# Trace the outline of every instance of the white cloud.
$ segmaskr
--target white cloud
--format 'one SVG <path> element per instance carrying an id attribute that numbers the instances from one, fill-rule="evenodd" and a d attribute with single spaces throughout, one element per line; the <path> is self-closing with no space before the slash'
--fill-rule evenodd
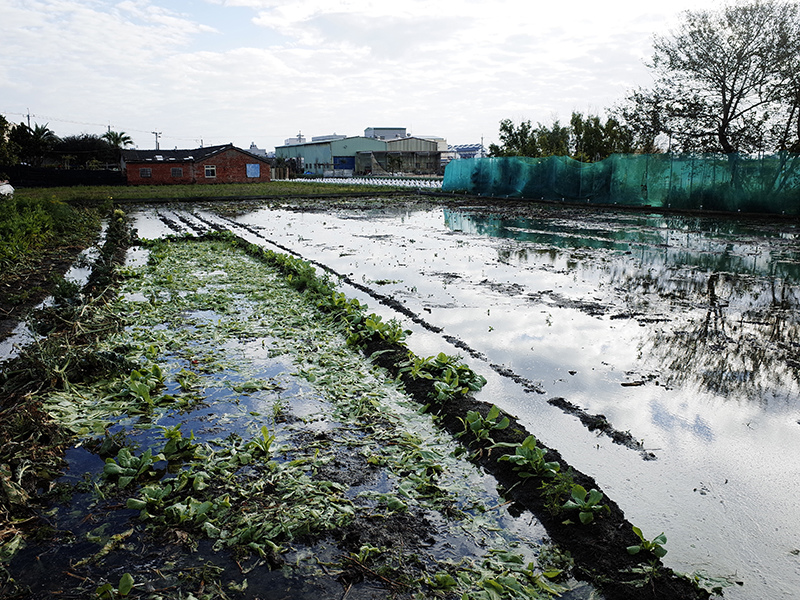
<path id="1" fill-rule="evenodd" d="M 106 123 L 129 132 L 143 148 L 152 144 L 149 132 L 157 128 L 178 146 L 203 138 L 206 143 L 256 144 L 271 148 L 300 129 L 312 136 L 336 131 L 358 136 L 367 126 L 406 125 L 413 133 L 441 135 L 453 143 L 494 139 L 501 118 L 547 122 L 556 114 L 566 121 L 572 109 L 598 112 L 623 96 L 626 89 L 648 81 L 643 63 L 654 31 L 663 32 L 690 3 L 680 0 L 667 6 L 615 1 L 600 3 L 585 0 L 541 5 L 505 0 L 493 2 L 407 0 L 401 3 L 367 0 L 310 0 L 300 3 L 272 0 L 0 0 L 0 12 L 3 16 L 3 52 L 0 56 L 0 110 L 13 120 L 25 111 L 60 117 L 49 125 L 62 136 L 81 126 L 95 133 Z M 713 0 L 696 0 L 695 7 L 712 5 Z"/>

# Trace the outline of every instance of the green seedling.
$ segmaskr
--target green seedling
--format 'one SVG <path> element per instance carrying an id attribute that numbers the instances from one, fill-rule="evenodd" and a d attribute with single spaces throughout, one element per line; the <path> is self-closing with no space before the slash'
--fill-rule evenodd
<path id="1" fill-rule="evenodd" d="M 119 597 L 127 597 L 133 589 L 134 585 L 134 579 L 129 573 L 125 573 L 121 578 L 117 587 L 115 588 L 111 583 L 107 583 L 97 588 L 95 594 L 102 600 L 110 600 Z"/>
<path id="2" fill-rule="evenodd" d="M 552 477 L 543 480 L 539 489 L 545 503 L 545 507 L 550 514 L 555 516 L 562 513 L 564 500 L 570 497 L 572 489 L 575 484 L 572 470 L 569 469 L 565 472 L 558 472 Z"/>
<path id="3" fill-rule="evenodd" d="M 610 512 L 610 508 L 605 504 L 599 504 L 603 498 L 603 494 L 594 488 L 588 492 L 580 484 L 575 484 L 572 488 L 571 499 L 566 502 L 562 507 L 568 510 L 579 510 L 579 518 L 582 524 L 587 524 L 593 521 L 596 513 L 604 509 Z"/>
<path id="4" fill-rule="evenodd" d="M 122 448 L 115 459 L 111 458 L 106 458 L 103 474 L 105 478 L 117 478 L 117 485 L 121 488 L 125 488 L 133 481 L 140 478 L 155 478 L 159 475 L 153 467 L 155 463 L 166 460 L 163 454 L 152 455 L 152 450 L 148 449 L 140 456 L 136 456 L 132 454 L 128 448 Z"/>
<path id="5" fill-rule="evenodd" d="M 350 558 L 355 561 L 363 565 L 365 564 L 373 558 L 381 555 L 385 550 L 381 548 L 372 546 L 369 544 L 364 544 L 359 549 L 359 553 L 351 553 Z"/>
<path id="6" fill-rule="evenodd" d="M 497 420 L 500 415 L 500 409 L 494 404 L 484 419 L 477 411 L 468 411 L 465 419 L 461 419 L 465 426 L 465 431 L 456 436 L 460 436 L 466 433 L 471 433 L 473 439 L 470 445 L 475 442 L 481 443 L 486 442 L 494 443 L 491 437 L 492 431 L 502 430 L 508 427 L 510 423 L 508 417 L 504 417 L 499 421 Z"/>
<path id="7" fill-rule="evenodd" d="M 638 545 L 627 546 L 628 554 L 635 555 L 642 551 L 647 552 L 658 558 L 663 558 L 668 552 L 663 546 L 667 541 L 666 535 L 663 532 L 659 535 L 655 537 L 652 541 L 648 541 L 644 536 L 640 528 L 633 526 L 633 531 L 641 541 Z"/>
<path id="8" fill-rule="evenodd" d="M 266 456 L 270 456 L 271 451 L 271 447 L 276 438 L 275 434 L 270 432 L 266 426 L 261 426 L 261 437 L 256 437 L 247 444 L 246 449 L 259 451 Z"/>
<path id="9" fill-rule="evenodd" d="M 518 473 L 520 477 L 526 478 L 535 476 L 544 477 L 554 477 L 560 469 L 559 462 L 549 462 L 545 461 L 545 457 L 546 451 L 538 446 L 536 438 L 531 435 L 526 438 L 521 444 L 515 447 L 515 454 L 512 455 L 508 454 L 501 456 L 498 460 L 512 463 L 514 470 Z M 505 444 L 498 444 L 501 446 Z"/>
<path id="10" fill-rule="evenodd" d="M 180 430 L 180 424 L 170 428 L 164 428 L 164 437 L 168 440 L 162 452 L 167 461 L 174 461 L 191 460 L 197 456 L 198 444 L 194 443 L 194 435 L 191 431 L 189 438 L 184 438 Z"/>

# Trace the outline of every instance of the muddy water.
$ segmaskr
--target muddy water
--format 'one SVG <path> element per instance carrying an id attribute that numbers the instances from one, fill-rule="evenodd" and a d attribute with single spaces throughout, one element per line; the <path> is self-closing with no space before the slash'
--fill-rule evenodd
<path id="1" fill-rule="evenodd" d="M 795 496 L 800 477 L 800 409 L 798 312 L 800 268 L 796 228 L 789 224 L 745 223 L 741 221 L 617 214 L 587 214 L 554 210 L 529 218 L 510 218 L 456 208 L 429 210 L 387 210 L 322 213 L 258 210 L 231 221 L 200 211 L 201 219 L 215 221 L 266 245 L 270 241 L 327 266 L 377 294 L 394 298 L 442 333 L 434 333 L 378 303 L 361 289 L 345 286 L 346 294 L 366 300 L 375 312 L 400 318 L 415 332 L 409 343 L 419 355 L 448 350 L 448 339 L 460 344 L 449 352 L 473 351 L 467 361 L 490 381 L 480 396 L 514 413 L 543 442 L 559 449 L 569 462 L 595 478 L 649 538 L 667 532 L 667 564 L 680 571 L 727 575 L 744 584 L 725 589 L 727 598 L 795 598 L 800 591 L 800 511 Z M 547 402 L 558 396 L 592 414 L 603 414 L 618 431 L 629 431 L 656 460 L 589 431 L 576 418 Z"/>

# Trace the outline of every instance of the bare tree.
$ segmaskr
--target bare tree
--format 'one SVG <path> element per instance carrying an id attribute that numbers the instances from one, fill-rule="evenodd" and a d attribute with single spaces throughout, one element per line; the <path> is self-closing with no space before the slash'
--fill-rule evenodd
<path id="1" fill-rule="evenodd" d="M 643 140 L 666 134 L 672 150 L 755 153 L 760 151 L 800 150 L 800 12 L 795 2 L 780 0 L 752 0 L 732 4 L 717 10 L 687 11 L 679 28 L 668 36 L 657 36 L 654 41 L 654 53 L 650 66 L 655 77 L 653 89 L 636 89 L 618 111 Z"/>

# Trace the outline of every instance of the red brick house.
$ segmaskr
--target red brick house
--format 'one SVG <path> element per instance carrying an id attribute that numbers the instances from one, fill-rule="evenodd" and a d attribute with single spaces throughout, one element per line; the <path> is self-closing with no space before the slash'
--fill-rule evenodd
<path id="1" fill-rule="evenodd" d="M 270 165 L 265 158 L 228 144 L 188 150 L 122 150 L 122 167 L 129 185 L 197 184 L 222 183 L 253 183 L 270 181 Z"/>

